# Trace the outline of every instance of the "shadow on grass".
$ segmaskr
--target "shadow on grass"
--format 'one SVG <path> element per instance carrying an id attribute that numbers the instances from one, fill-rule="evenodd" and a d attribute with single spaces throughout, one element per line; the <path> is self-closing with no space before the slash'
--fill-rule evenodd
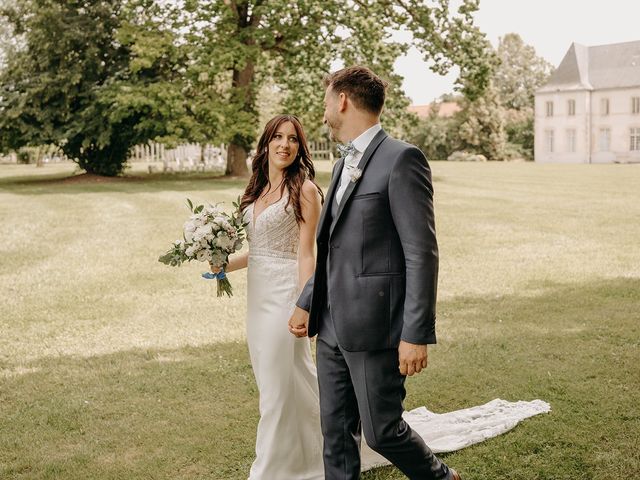
<path id="1" fill-rule="evenodd" d="M 131 194 L 164 191 L 180 191 L 237 189 L 243 191 L 248 182 L 248 178 L 238 177 L 227 177 L 210 173 L 184 173 L 166 174 L 157 173 L 153 174 L 127 175 L 117 177 L 101 177 L 87 174 L 73 175 L 49 174 L 9 177 L 0 178 L 0 190 L 21 195 L 100 193 L 110 193 L 115 192 Z M 330 179 L 330 172 L 317 172 L 316 181 L 322 186 L 325 191 Z"/>
<path id="2" fill-rule="evenodd" d="M 74 175 L 46 174 L 0 178 L 0 190 L 20 195 L 104 193 L 129 193 L 127 194 L 167 191 L 219 190 L 236 189 L 243 191 L 248 182 L 248 178 L 234 177 L 229 177 L 208 173 L 186 173 L 164 174 L 156 173 L 154 174 L 128 175 L 110 178 L 106 177 L 98 177 L 86 174 Z M 326 194 L 331 178 L 331 172 L 319 171 L 316 175 L 316 181 Z M 442 183 L 442 179 L 435 177 L 433 183 Z"/>
<path id="3" fill-rule="evenodd" d="M 553 413 L 529 419 L 509 433 L 443 457 L 469 480 L 506 479 L 591 479 L 628 478 L 640 469 L 640 415 L 636 406 L 640 403 L 639 331 L 640 325 L 640 279 L 622 278 L 567 285 L 545 284 L 539 295 L 492 298 L 463 297 L 440 303 L 440 345 L 430 351 L 430 367 L 425 373 L 408 379 L 407 409 L 425 405 L 436 413 L 472 406 L 499 397 L 511 400 L 540 398 L 551 402 Z M 242 342 L 167 350 L 138 350 L 88 358 L 48 358 L 22 367 L 24 373 L 6 376 L 11 366 L 3 365 L 5 374 L 0 390 L 0 478 L 171 478 L 246 479 L 253 455 L 258 399 L 246 347 Z M 404 479 L 395 468 L 383 468 L 362 475 L 365 480 Z"/>
<path id="4" fill-rule="evenodd" d="M 55 194 L 110 193 L 126 193 L 131 194 L 164 191 L 216 190 L 227 189 L 244 189 L 248 180 L 244 178 L 218 176 L 209 174 L 171 174 L 165 175 L 153 174 L 151 175 L 115 177 L 106 179 L 101 177 L 83 177 L 79 176 L 56 178 L 29 178 L 17 181 L 12 181 L 5 179 L 0 184 L 0 189 L 16 194 L 24 195 Z"/>

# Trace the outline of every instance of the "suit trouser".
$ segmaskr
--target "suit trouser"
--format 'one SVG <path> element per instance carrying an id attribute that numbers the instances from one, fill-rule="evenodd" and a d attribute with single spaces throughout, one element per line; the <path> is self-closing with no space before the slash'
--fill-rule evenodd
<path id="1" fill-rule="evenodd" d="M 320 395 L 321 421 L 324 444 L 323 454 L 326 480 L 347 480 L 358 479 L 360 475 L 360 433 L 363 429 L 368 445 L 374 450 L 386 458 L 404 473 L 408 478 L 418 480 L 447 479 L 451 477 L 448 467 L 433 454 L 421 437 L 414 432 L 402 418 L 405 393 L 404 378 L 399 371 L 397 349 L 357 352 L 344 351 L 338 344 L 328 309 L 323 316 L 317 343 L 317 360 Z"/>

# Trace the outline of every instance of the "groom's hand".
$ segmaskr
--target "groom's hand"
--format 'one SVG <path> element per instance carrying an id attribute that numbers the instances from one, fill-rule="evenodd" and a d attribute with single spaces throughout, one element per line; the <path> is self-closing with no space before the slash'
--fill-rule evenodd
<path id="1" fill-rule="evenodd" d="M 400 341 L 399 349 L 399 369 L 401 374 L 411 376 L 415 373 L 419 373 L 423 369 L 427 367 L 428 360 L 427 345 L 418 345 L 409 343 L 404 341 Z"/>
<path id="2" fill-rule="evenodd" d="M 297 337 L 303 337 L 307 336 L 307 332 L 309 316 L 309 313 L 297 306 L 296 306 L 288 324 L 290 333 Z"/>

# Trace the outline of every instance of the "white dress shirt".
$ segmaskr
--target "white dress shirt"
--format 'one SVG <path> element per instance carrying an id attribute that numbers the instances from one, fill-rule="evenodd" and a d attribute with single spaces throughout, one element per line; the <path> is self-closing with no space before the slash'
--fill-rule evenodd
<path id="1" fill-rule="evenodd" d="M 339 186 L 335 194 L 336 201 L 339 205 L 350 181 L 350 169 L 357 167 L 362 157 L 364 152 L 375 136 L 382 128 L 380 124 L 376 123 L 351 142 L 357 151 L 356 153 L 349 155 L 345 158 L 341 174 Z"/>

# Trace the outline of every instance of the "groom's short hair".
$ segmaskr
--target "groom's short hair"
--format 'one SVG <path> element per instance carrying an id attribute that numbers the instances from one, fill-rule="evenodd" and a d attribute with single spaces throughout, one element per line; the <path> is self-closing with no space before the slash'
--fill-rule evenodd
<path id="1" fill-rule="evenodd" d="M 380 114 L 384 105 L 386 89 L 388 84 L 367 67 L 361 66 L 352 66 L 337 71 L 324 77 L 324 82 L 325 88 L 331 87 L 335 93 L 345 93 L 349 99 L 353 102 L 356 107 L 367 111 L 376 115 Z"/>

